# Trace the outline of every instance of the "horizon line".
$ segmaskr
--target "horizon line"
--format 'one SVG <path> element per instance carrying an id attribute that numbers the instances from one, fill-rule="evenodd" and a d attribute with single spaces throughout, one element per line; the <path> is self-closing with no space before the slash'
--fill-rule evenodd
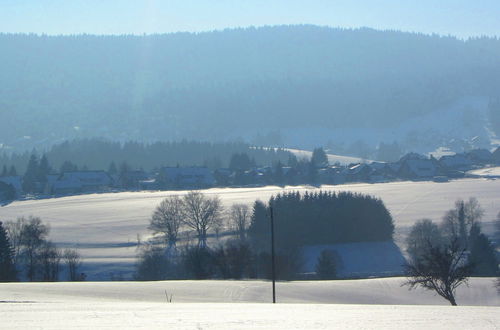
<path id="1" fill-rule="evenodd" d="M 216 29 L 198 30 L 184 30 L 165 32 L 109 33 L 98 34 L 82 32 L 83 33 L 57 33 L 35 32 L 6 32 L 0 31 L 0 35 L 20 35 L 44 37 L 71 37 L 84 36 L 107 37 L 112 37 L 129 36 L 136 37 L 159 36 L 182 34 L 188 34 L 197 35 L 213 33 L 218 33 L 230 31 L 272 28 L 289 27 L 311 27 L 335 30 L 344 30 L 351 31 L 370 30 L 378 32 L 386 32 L 403 33 L 417 35 L 432 36 L 436 36 L 444 38 L 454 38 L 458 40 L 466 41 L 472 39 L 488 38 L 489 39 L 500 39 L 500 34 L 477 34 L 464 37 L 452 34 L 445 34 L 437 32 L 426 32 L 411 30 L 382 28 L 378 28 L 367 26 L 343 26 L 323 25 L 306 23 L 300 24 L 277 24 L 271 25 L 267 24 L 263 25 L 234 26 Z"/>

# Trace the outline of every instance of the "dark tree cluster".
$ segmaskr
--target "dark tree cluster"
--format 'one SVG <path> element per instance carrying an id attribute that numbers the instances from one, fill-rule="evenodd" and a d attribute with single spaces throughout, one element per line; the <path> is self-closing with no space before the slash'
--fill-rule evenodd
<path id="1" fill-rule="evenodd" d="M 47 182 L 47 175 L 52 173 L 52 169 L 49 164 L 48 159 L 46 155 L 44 155 L 39 159 L 36 154 L 32 154 L 29 159 L 23 179 L 23 188 L 24 192 L 28 193 L 41 192 L 45 183 Z"/>
<path id="2" fill-rule="evenodd" d="M 412 289 L 420 286 L 426 289 L 434 291 L 454 305 L 458 305 L 455 298 L 455 290 L 462 284 L 467 283 L 469 276 L 499 276 L 499 270 L 495 247 L 488 237 L 481 230 L 480 221 L 484 212 L 476 198 L 471 198 L 467 201 L 457 200 L 454 208 L 446 212 L 441 225 L 435 224 L 431 219 L 424 219 L 417 221 L 411 230 L 407 238 L 407 251 L 410 258 L 407 267 L 408 280 L 404 283 Z"/>
<path id="3" fill-rule="evenodd" d="M 271 255 L 267 252 L 258 252 L 247 240 L 231 239 L 224 243 L 220 243 L 213 247 L 208 246 L 190 245 L 184 246 L 173 254 L 161 247 L 149 245 L 143 248 L 139 254 L 136 266 L 135 279 L 140 280 L 192 279 L 214 279 L 271 278 Z M 300 278 L 300 271 L 303 264 L 299 249 L 277 252 L 275 261 L 277 273 L 276 278 L 282 280 L 291 280 Z"/>
<path id="4" fill-rule="evenodd" d="M 236 153 L 232 155 L 231 156 L 228 168 L 234 171 L 243 171 L 248 170 L 256 166 L 256 164 L 255 160 L 250 158 L 247 153 Z"/>
<path id="5" fill-rule="evenodd" d="M 31 216 L 27 218 L 22 217 L 14 221 L 7 221 L 4 227 L 0 221 L 0 281 L 13 281 L 19 279 L 25 279 L 29 281 L 56 281 L 60 279 L 60 274 L 62 270 L 61 261 L 66 262 L 68 274 L 68 279 L 72 281 L 81 280 L 81 276 L 77 272 L 81 264 L 79 253 L 73 249 L 60 250 L 54 243 L 48 240 L 49 226 L 43 223 L 39 217 Z"/>
<path id="6" fill-rule="evenodd" d="M 236 240 L 232 240 L 213 248 L 206 246 L 185 246 L 176 251 L 174 254 L 165 252 L 165 249 L 155 246 L 147 246 L 141 250 L 136 267 L 135 279 L 140 280 L 190 279 L 207 279 L 211 278 L 228 279 L 254 278 L 257 277 L 255 263 L 256 257 L 247 242 Z"/>
<path id="7" fill-rule="evenodd" d="M 16 197 L 16 192 L 14 187 L 10 184 L 5 183 L 1 181 L 0 182 L 0 201 L 5 200 L 14 200 Z"/>
<path id="8" fill-rule="evenodd" d="M 252 147 L 248 144 L 240 142 L 223 142 L 217 143 L 189 141 L 143 143 L 132 141 L 123 143 L 100 139 L 83 139 L 68 141 L 54 145 L 45 152 L 44 156 L 40 159 L 32 153 L 17 153 L 0 155 L 0 163 L 6 166 L 12 166 L 21 171 L 29 170 L 30 175 L 35 178 L 41 175 L 43 171 L 48 171 L 45 160 L 50 159 L 51 165 L 62 171 L 72 171 L 86 168 L 94 170 L 111 170 L 111 164 L 115 163 L 114 170 L 118 170 L 116 164 L 124 164 L 132 169 L 142 168 L 149 171 L 162 166 L 206 166 L 213 169 L 232 166 L 236 168 L 247 168 L 252 167 L 256 164 L 269 165 L 279 161 L 284 162 L 288 159 L 290 152 L 280 149 L 269 149 L 257 147 Z"/>
<path id="9" fill-rule="evenodd" d="M 14 256 L 14 249 L 12 245 L 9 237 L 4 227 L 2 222 L 0 220 L 0 282 L 9 282 L 17 280 L 17 271 L 15 267 Z"/>
<path id="10" fill-rule="evenodd" d="M 321 192 L 300 194 L 299 192 L 283 193 L 272 197 L 267 206 L 258 200 L 254 206 L 251 225 L 249 229 L 249 237 L 259 246 L 268 242 L 270 205 L 275 213 L 276 241 L 281 248 L 307 245 L 330 244 L 352 242 L 383 241 L 392 240 L 394 229 L 393 219 L 382 201 L 371 196 L 346 192 Z"/>

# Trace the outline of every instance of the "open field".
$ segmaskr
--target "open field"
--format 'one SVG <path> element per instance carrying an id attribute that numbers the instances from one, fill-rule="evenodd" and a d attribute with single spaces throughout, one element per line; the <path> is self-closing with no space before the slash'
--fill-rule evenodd
<path id="1" fill-rule="evenodd" d="M 126 192 L 82 195 L 47 199 L 16 201 L 0 208 L 0 217 L 1 221 L 12 220 L 19 216 L 38 215 L 51 226 L 50 238 L 61 246 L 77 246 L 85 258 L 87 265 L 114 267 L 118 271 L 131 266 L 135 260 L 137 237 L 145 239 L 150 235 L 147 229 L 149 217 L 157 204 L 168 195 L 185 193 L 185 191 L 160 191 L 156 192 Z M 455 199 L 475 196 L 484 208 L 485 212 L 483 229 L 488 233 L 493 231 L 492 223 L 500 209 L 500 180 L 474 179 L 464 179 L 444 183 L 426 182 L 400 182 L 373 184 L 355 184 L 332 186 L 322 186 L 321 190 L 350 191 L 374 195 L 383 200 L 393 216 L 396 226 L 396 243 L 401 246 L 408 229 L 416 220 L 426 217 L 439 221 L 446 210 L 452 208 Z M 251 205 L 257 198 L 265 201 L 274 194 L 285 191 L 313 191 L 321 188 L 301 186 L 297 187 L 285 187 L 268 186 L 253 188 L 215 188 L 202 191 L 205 193 L 219 195 L 226 207 L 234 203 L 245 203 Z M 89 279 L 93 278 L 92 271 L 89 271 Z M 94 278 L 104 278 L 102 273 Z"/>
<path id="2" fill-rule="evenodd" d="M 338 155 L 332 154 L 327 154 L 327 157 L 330 164 L 340 163 L 342 165 L 347 165 L 353 163 L 373 162 L 373 160 L 369 160 L 357 157 L 345 156 Z M 303 158 L 310 159 L 312 156 L 312 151 L 297 149 L 286 148 L 284 149 L 292 153 L 298 158 Z"/>
<path id="3" fill-rule="evenodd" d="M 0 328 L 12 329 L 45 328 L 122 328 L 227 329 L 362 329 L 415 329 L 419 328 L 442 329 L 496 329 L 500 321 L 500 297 L 492 287 L 493 278 L 476 278 L 471 280 L 470 287 L 459 287 L 457 298 L 459 304 L 468 306 L 450 307 L 445 300 L 426 291 L 410 291 L 399 286 L 404 278 L 388 278 L 365 280 L 296 282 L 281 282 L 277 284 L 278 305 L 270 305 L 270 283 L 265 281 L 170 281 L 148 282 L 92 282 L 70 283 L 16 283 L 0 284 Z M 165 291 L 172 296 L 172 303 L 166 302 Z"/>
<path id="4" fill-rule="evenodd" d="M 485 177 L 494 177 L 499 178 L 500 176 L 500 167 L 489 167 L 485 168 L 474 170 L 467 172 L 470 174 Z"/>

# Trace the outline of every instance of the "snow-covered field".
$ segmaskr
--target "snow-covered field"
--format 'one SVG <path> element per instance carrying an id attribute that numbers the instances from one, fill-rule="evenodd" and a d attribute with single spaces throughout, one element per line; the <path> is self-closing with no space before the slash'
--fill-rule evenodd
<path id="1" fill-rule="evenodd" d="M 473 170 L 468 172 L 469 174 L 481 176 L 486 177 L 500 177 L 500 167 L 491 167 L 487 168 L 484 168 L 476 170 Z"/>
<path id="2" fill-rule="evenodd" d="M 398 329 L 497 329 L 500 322 L 500 297 L 492 287 L 493 279 L 489 278 L 472 279 L 469 287 L 460 287 L 457 297 L 459 307 L 448 306 L 446 301 L 428 291 L 409 291 L 400 285 L 404 278 L 387 278 L 366 280 L 295 282 L 277 282 L 277 305 L 270 304 L 271 282 L 261 281 L 170 281 L 148 282 L 91 282 L 69 283 L 16 283 L 0 284 L 0 328 L 11 329 L 58 328 L 121 328 L 224 329 Z M 165 293 L 172 296 L 172 302 L 168 304 Z"/>
<path id="3" fill-rule="evenodd" d="M 70 304 L 66 303 L 38 304 L 34 303 L 12 304 L 0 304 L 1 329 L 179 329 L 202 330 L 264 329 L 268 330 L 277 329 L 291 330 L 298 329 L 392 329 L 396 330 L 407 329 L 459 329 L 480 330 L 497 329 L 500 322 L 499 307 L 471 307 L 364 305 L 273 304 L 199 304 L 181 303 L 177 304 L 126 302 L 96 303 L 88 304 L 75 302 Z"/>
<path id="4" fill-rule="evenodd" d="M 342 165 L 348 165 L 354 163 L 361 163 L 365 162 L 369 163 L 374 161 L 372 160 L 368 160 L 357 157 L 346 156 L 331 154 L 327 154 L 328 162 L 331 164 L 339 163 Z M 284 150 L 286 150 L 292 153 L 298 158 L 303 158 L 310 159 L 312 156 L 312 151 L 303 150 L 299 149 L 293 149 L 287 148 Z"/>
<path id="5" fill-rule="evenodd" d="M 18 217 L 32 215 L 39 216 L 51 226 L 50 238 L 61 246 L 77 246 L 84 257 L 87 268 L 106 269 L 106 274 L 102 273 L 94 275 L 89 271 L 89 279 L 108 279 L 110 269 L 120 272 L 124 269 L 130 270 L 135 260 L 137 238 L 146 239 L 149 234 L 147 228 L 149 218 L 154 208 L 168 195 L 186 193 L 183 191 L 161 191 L 157 192 L 133 192 L 94 194 L 35 200 L 17 201 L 0 208 L 0 221 L 13 220 Z M 439 221 L 446 210 L 452 208 L 455 200 L 475 196 L 485 209 L 483 230 L 491 233 L 493 229 L 492 223 L 500 209 L 500 180 L 474 179 L 463 179 L 444 183 L 426 182 L 399 182 L 375 184 L 355 184 L 332 186 L 322 186 L 321 190 L 350 191 L 369 194 L 382 198 L 392 215 L 396 225 L 396 243 L 401 244 L 408 229 L 416 220 L 426 217 Z M 285 191 L 311 191 L 321 189 L 313 187 L 285 187 L 268 186 L 255 188 L 220 188 L 204 190 L 204 193 L 220 196 L 226 208 L 233 203 L 245 203 L 251 205 L 257 198 L 266 201 L 274 194 Z"/>

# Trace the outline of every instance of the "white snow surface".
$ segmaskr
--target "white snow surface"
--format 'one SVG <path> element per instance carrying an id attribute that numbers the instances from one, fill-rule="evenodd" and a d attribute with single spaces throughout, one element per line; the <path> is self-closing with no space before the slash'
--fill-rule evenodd
<path id="1" fill-rule="evenodd" d="M 0 208 L 0 221 L 14 220 L 18 217 L 33 215 L 40 217 L 51 226 L 50 239 L 61 247 L 70 246 L 78 248 L 84 259 L 89 280 L 108 279 L 110 271 L 122 272 L 126 268 L 130 271 L 137 255 L 136 243 L 138 234 L 144 241 L 151 234 L 147 229 L 150 215 L 162 199 L 170 195 L 182 195 L 187 191 L 158 191 L 156 192 L 131 192 L 92 194 L 34 200 L 16 201 Z M 399 182 L 372 184 L 367 183 L 316 187 L 307 186 L 281 187 L 271 186 L 252 188 L 218 188 L 203 190 L 206 194 L 219 196 L 226 208 L 235 203 L 244 203 L 250 205 L 257 199 L 267 201 L 271 196 L 281 192 L 292 191 L 319 191 L 320 189 L 334 191 L 349 191 L 373 195 L 382 199 L 394 218 L 396 228 L 395 241 L 402 248 L 406 233 L 415 221 L 422 218 L 430 218 L 439 222 L 446 211 L 453 207 L 458 198 L 467 199 L 472 196 L 476 197 L 484 208 L 483 229 L 486 233 L 492 233 L 494 229 L 493 222 L 500 209 L 500 180 L 474 179 L 464 179 L 444 183 L 428 182 Z"/>
<path id="2" fill-rule="evenodd" d="M 485 177 L 495 177 L 499 178 L 500 176 L 500 167 L 487 167 L 489 168 L 484 168 L 470 171 L 467 173 L 474 175 Z"/>
<path id="3" fill-rule="evenodd" d="M 271 305 L 271 283 L 264 281 L 169 281 L 147 282 L 0 283 L 0 329 L 46 329 L 103 328 L 188 329 L 422 329 L 497 329 L 500 322 L 500 298 L 493 288 L 493 278 L 472 278 L 469 287 L 461 286 L 457 295 L 458 307 L 448 306 L 445 300 L 428 291 L 409 291 L 401 285 L 405 278 L 388 278 L 365 280 L 284 282 L 277 282 L 277 305 Z M 165 293 L 172 296 L 172 303 L 167 302 Z"/>
<path id="4" fill-rule="evenodd" d="M 355 163 L 370 163 L 374 160 L 367 160 L 362 158 L 349 156 L 345 156 L 327 153 L 328 162 L 332 165 L 336 163 L 343 165 L 347 165 Z M 310 159 L 312 156 L 312 151 L 297 149 L 286 148 L 286 150 L 290 152 L 300 159 Z"/>

